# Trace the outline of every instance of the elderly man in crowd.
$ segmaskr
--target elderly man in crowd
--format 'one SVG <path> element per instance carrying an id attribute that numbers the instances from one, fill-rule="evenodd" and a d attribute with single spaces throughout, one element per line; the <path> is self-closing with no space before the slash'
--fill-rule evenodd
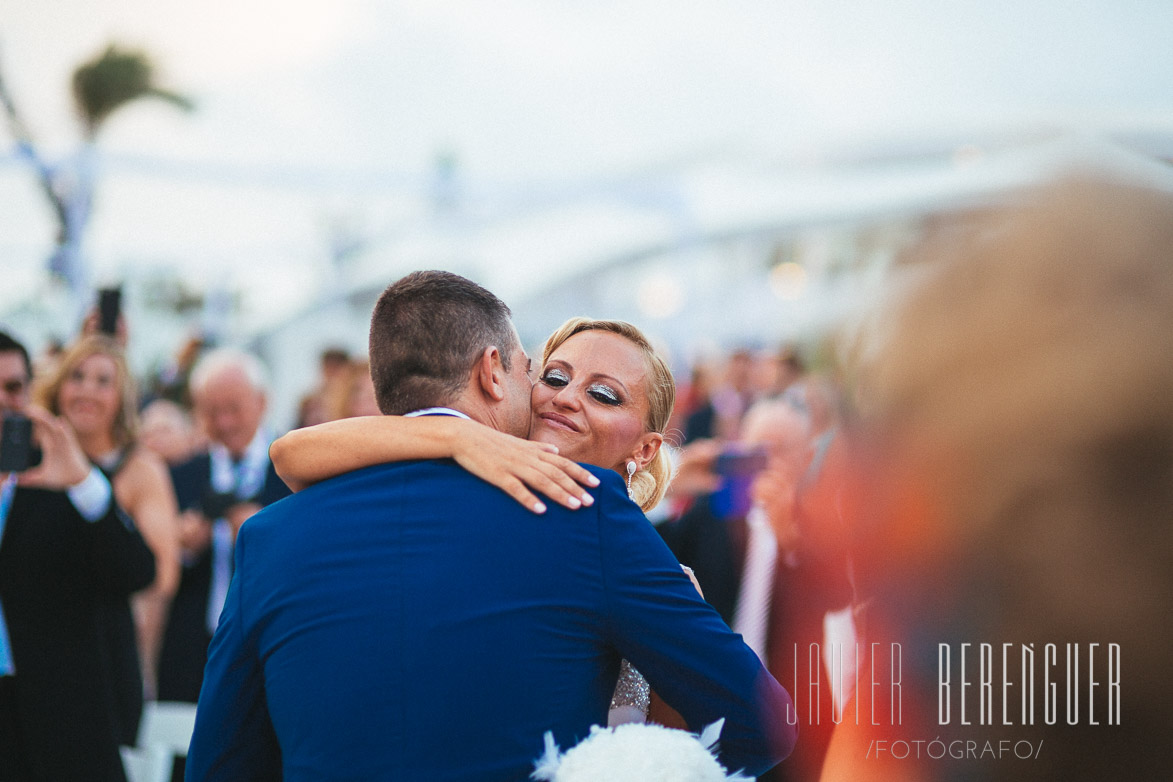
<path id="1" fill-rule="evenodd" d="M 719 454 L 704 441 L 692 446 L 697 459 L 711 459 L 709 466 L 720 478 L 716 492 L 701 495 L 678 519 L 661 525 L 658 531 L 682 563 L 693 568 L 707 600 L 758 655 L 770 671 L 794 697 L 801 738 L 790 758 L 760 778 L 764 781 L 817 779 L 832 729 L 831 706 L 832 691 L 821 668 L 825 615 L 851 603 L 845 548 L 827 545 L 827 531 L 818 528 L 819 519 L 804 510 L 803 492 L 811 478 L 812 432 L 809 416 L 782 399 L 758 401 L 748 411 L 741 426 L 742 438 Z"/>
<path id="2" fill-rule="evenodd" d="M 286 496 L 290 492 L 274 471 L 268 456 L 270 439 L 261 426 L 266 407 L 266 374 L 258 358 L 238 350 L 220 349 L 207 354 L 192 370 L 190 388 L 196 416 L 209 441 L 209 449 L 173 469 L 172 475 L 180 508 L 184 566 L 180 587 L 173 603 L 161 654 L 158 693 L 160 700 L 198 701 L 209 642 L 218 622 L 231 577 L 233 543 L 241 524 L 260 508 Z"/>

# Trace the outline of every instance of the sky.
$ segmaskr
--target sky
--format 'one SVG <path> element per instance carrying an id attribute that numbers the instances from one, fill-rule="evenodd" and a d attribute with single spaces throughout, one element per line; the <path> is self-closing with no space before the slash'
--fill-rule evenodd
<path id="1" fill-rule="evenodd" d="M 157 61 L 162 83 L 193 98 L 197 109 L 186 115 L 165 104 L 144 102 L 114 116 L 99 139 L 99 185 L 87 248 L 97 282 L 164 269 L 202 288 L 223 284 L 243 291 L 259 321 L 280 316 L 329 283 L 330 233 L 343 225 L 361 234 L 386 235 L 421 218 L 438 156 L 453 157 L 462 186 L 491 200 L 646 175 L 719 158 L 812 165 L 893 147 L 910 148 L 944 138 L 962 143 L 973 132 L 1052 125 L 1143 129 L 1173 137 L 1173 5 L 1165 0 L 961 0 L 945 3 L 922 0 L 728 0 L 724 2 L 517 0 L 386 0 L 0 0 L 0 67 L 46 157 L 67 167 L 80 137 L 66 88 L 73 68 L 112 42 L 146 49 Z M 10 137 L 0 131 L 0 250 L 6 283 L 0 287 L 0 312 L 44 290 L 44 266 L 54 226 L 25 165 L 12 154 Z"/>

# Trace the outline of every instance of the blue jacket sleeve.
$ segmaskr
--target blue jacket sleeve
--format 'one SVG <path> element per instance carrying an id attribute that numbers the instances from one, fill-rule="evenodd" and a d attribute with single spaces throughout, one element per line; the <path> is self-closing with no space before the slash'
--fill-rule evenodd
<path id="1" fill-rule="evenodd" d="M 235 551 L 235 572 L 230 585 L 221 619 L 210 645 L 204 680 L 200 694 L 195 727 L 186 764 L 185 779 L 189 782 L 250 780 L 256 782 L 282 779 L 281 754 L 271 722 L 265 697 L 263 672 L 253 636 L 244 614 L 245 599 L 242 594 L 248 577 L 247 549 L 251 531 L 246 523 L 238 535 Z"/>
<path id="2" fill-rule="evenodd" d="M 792 704 L 789 696 L 737 634 L 732 632 L 713 608 L 701 598 L 666 545 L 636 506 L 626 496 L 618 476 L 598 473 L 604 484 L 595 490 L 611 643 L 647 678 L 652 688 L 697 731 L 723 717 L 725 721 L 720 740 L 720 759 L 727 768 L 759 775 L 786 757 L 796 741 L 797 729 L 784 718 Z"/>

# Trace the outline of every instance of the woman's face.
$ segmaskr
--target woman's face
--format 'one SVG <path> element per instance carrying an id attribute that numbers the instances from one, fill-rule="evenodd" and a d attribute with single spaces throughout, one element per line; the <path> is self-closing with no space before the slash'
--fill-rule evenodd
<path id="1" fill-rule="evenodd" d="M 610 332 L 592 330 L 578 333 L 568 339 L 553 352 L 541 372 L 532 394 L 532 418 L 530 439 L 557 445 L 561 455 L 573 460 L 613 469 L 623 473 L 626 460 L 637 458 L 641 466 L 656 453 L 656 446 L 645 453 L 644 443 L 654 439 L 658 447 L 658 436 L 648 432 L 646 426 L 649 402 L 645 388 L 646 366 L 640 349 L 624 337 Z"/>
<path id="2" fill-rule="evenodd" d="M 66 377 L 60 388 L 57 402 L 61 414 L 80 436 L 100 432 L 111 432 L 120 405 L 117 366 L 110 356 L 95 353 L 81 361 Z"/>

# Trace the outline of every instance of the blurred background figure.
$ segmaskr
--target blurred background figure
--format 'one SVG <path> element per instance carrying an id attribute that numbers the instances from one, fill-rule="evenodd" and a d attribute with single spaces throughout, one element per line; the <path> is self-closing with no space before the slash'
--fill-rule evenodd
<path id="1" fill-rule="evenodd" d="M 756 402 L 745 415 L 738 442 L 714 449 L 712 441 L 698 441 L 681 460 L 692 469 L 695 459 L 706 460 L 715 490 L 697 497 L 693 505 L 676 520 L 660 525 L 659 532 L 682 563 L 692 567 L 707 599 L 734 630 L 740 633 L 795 700 L 801 740 L 789 758 L 761 779 L 772 780 L 816 780 L 831 732 L 831 690 L 822 671 L 825 616 L 851 603 L 846 549 L 821 546 L 826 537 L 806 528 L 814 517 L 802 517 L 798 497 L 811 464 L 812 442 L 808 417 L 780 398 Z M 824 682 L 810 703 L 809 681 Z"/>
<path id="2" fill-rule="evenodd" d="M 151 550 L 114 502 L 110 482 L 87 458 L 68 424 L 28 405 L 31 369 L 28 352 L 20 343 L 0 331 L 0 414 L 27 413 L 36 423 L 38 444 L 43 452 L 41 465 L 18 473 L 0 474 L 0 778 L 8 782 L 76 779 L 125 782 L 118 746 L 134 740 L 143 694 L 128 598 L 155 580 L 155 562 Z"/>
<path id="3" fill-rule="evenodd" d="M 343 410 L 349 401 L 347 397 L 351 380 L 352 370 L 349 354 L 344 348 L 333 347 L 325 350 L 321 353 L 319 361 L 319 383 L 310 393 L 302 397 L 299 403 L 296 427 L 310 426 L 340 417 Z"/>
<path id="4" fill-rule="evenodd" d="M 133 745 L 144 691 L 153 698 L 158 659 L 167 612 L 179 582 L 179 566 L 176 501 L 166 463 L 153 452 L 140 446 L 138 439 L 138 394 L 121 346 L 110 336 L 86 335 L 64 352 L 54 372 L 38 382 L 33 394 L 38 404 L 67 421 L 88 459 L 106 474 L 112 485 L 116 502 L 131 518 L 154 554 L 156 571 L 154 583 L 133 597 L 134 622 L 121 604 L 112 604 L 104 623 L 110 638 L 110 660 L 117 670 L 118 697 L 123 713 L 121 723 L 131 727 L 122 742 Z"/>
<path id="5" fill-rule="evenodd" d="M 1173 194 L 1146 186 L 1085 176 L 1022 194 L 1003 207 L 968 216 L 909 252 L 897 267 L 890 295 L 853 344 L 860 419 L 853 433 L 853 467 L 839 497 L 855 519 L 857 588 L 863 641 L 903 642 L 903 727 L 843 724 L 833 741 L 824 779 L 1158 779 L 1173 769 L 1170 742 L 1169 617 L 1173 608 L 1173 229 Z M 995 726 L 978 726 L 972 698 L 969 727 L 938 725 L 937 644 L 985 643 L 1034 644 L 1039 705 L 1032 725 L 1023 726 L 1018 646 L 1011 655 L 1007 728 L 997 698 Z M 865 759 L 871 739 L 936 738 L 1030 742 L 1041 750 L 1028 761 Z M 1058 645 L 1058 724 L 1046 725 L 1042 713 L 1042 648 L 1049 642 Z M 1122 648 L 1122 718 L 1119 725 L 1107 725 L 1107 644 Z M 1065 645 L 1083 647 L 1077 725 L 1066 725 Z M 1091 675 L 1102 685 L 1089 693 L 1088 649 L 1100 643 Z"/>
<path id="6" fill-rule="evenodd" d="M 339 383 L 339 392 L 336 396 L 334 405 L 330 412 L 330 420 L 360 416 L 371 416 L 382 415 L 378 407 L 368 361 L 364 359 L 349 362 L 343 382 Z"/>
<path id="7" fill-rule="evenodd" d="M 65 344 L 59 339 L 53 338 L 47 341 L 43 349 L 33 362 L 33 376 L 44 378 L 54 372 L 65 351 Z"/>
<path id="8" fill-rule="evenodd" d="M 210 640 L 217 624 L 231 575 L 232 552 L 236 533 L 242 523 L 260 508 L 291 493 L 274 471 L 267 452 L 272 437 L 261 427 L 268 397 L 265 369 L 254 355 L 225 347 L 206 354 L 192 370 L 190 388 L 198 421 L 208 441 L 207 449 L 171 470 L 180 509 L 180 541 L 183 564 L 181 581 L 171 609 L 160 660 L 158 696 L 162 700 L 197 702 Z"/>
<path id="9" fill-rule="evenodd" d="M 757 396 L 757 390 L 754 385 L 755 357 L 750 349 L 737 349 L 729 356 L 725 367 L 723 380 L 712 393 L 710 402 L 714 415 L 713 428 L 710 436 L 720 440 L 733 440 L 738 437 L 741 420 Z"/>
<path id="10" fill-rule="evenodd" d="M 668 430 L 677 430 L 682 433 L 680 445 L 684 445 L 699 439 L 708 439 L 714 437 L 715 423 L 715 411 L 712 404 L 712 372 L 707 363 L 702 360 L 694 364 L 689 375 L 689 380 L 678 395 L 673 421 Z"/>
<path id="11" fill-rule="evenodd" d="M 764 351 L 757 356 L 754 383 L 759 390 L 759 395 L 765 398 L 772 398 L 780 396 L 805 375 L 805 364 L 796 347 L 785 345 L 775 352 Z"/>
<path id="12" fill-rule="evenodd" d="M 204 447 L 201 433 L 197 432 L 191 416 L 184 408 L 167 399 L 157 399 L 144 406 L 140 416 L 140 443 L 160 456 L 168 465 L 173 467 L 185 462 L 198 450 Z"/>
<path id="13" fill-rule="evenodd" d="M 189 391 L 189 378 L 193 368 L 200 356 L 208 347 L 207 341 L 200 334 L 193 334 L 182 343 L 172 358 L 159 369 L 150 385 L 150 397 L 167 399 L 185 408 L 190 409 L 192 402 Z"/>

